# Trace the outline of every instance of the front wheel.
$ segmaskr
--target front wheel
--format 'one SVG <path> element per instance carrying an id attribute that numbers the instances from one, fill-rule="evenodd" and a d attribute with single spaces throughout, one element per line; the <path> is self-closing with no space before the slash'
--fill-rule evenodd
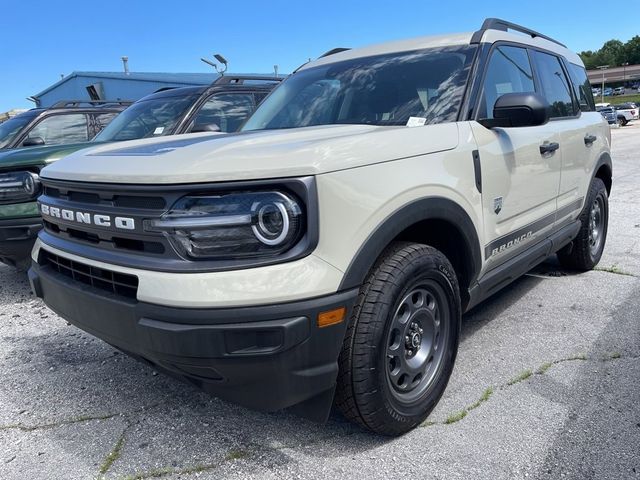
<path id="1" fill-rule="evenodd" d="M 399 242 L 394 244 L 383 254 L 361 289 L 341 352 L 336 404 L 346 417 L 377 433 L 389 435 L 399 435 L 419 425 L 431 412 L 444 392 L 453 368 L 459 342 L 461 315 L 459 288 L 455 273 L 448 259 L 439 251 L 429 246 L 415 243 Z"/>
<path id="2" fill-rule="evenodd" d="M 607 234 L 609 211 L 607 190 L 601 178 L 593 178 L 584 208 L 579 218 L 581 225 L 578 235 L 571 243 L 558 252 L 558 258 L 561 264 L 565 267 L 581 271 L 587 271 L 593 269 L 600 260 L 604 249 Z"/>

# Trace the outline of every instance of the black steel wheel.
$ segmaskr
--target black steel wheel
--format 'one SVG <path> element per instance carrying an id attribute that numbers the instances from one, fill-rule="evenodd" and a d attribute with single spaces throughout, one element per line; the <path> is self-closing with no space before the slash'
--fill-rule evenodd
<path id="1" fill-rule="evenodd" d="M 604 250 L 608 227 L 608 194 L 602 179 L 594 178 L 590 187 L 584 207 L 580 217 L 581 226 L 578 234 L 574 241 L 558 252 L 558 258 L 561 264 L 567 268 L 584 271 L 593 269 L 600 259 Z"/>
<path id="2" fill-rule="evenodd" d="M 461 312 L 458 282 L 452 266 L 444 255 L 432 247 L 414 243 L 400 242 L 392 245 L 380 258 L 361 290 L 346 336 L 341 354 L 336 404 L 346 417 L 377 433 L 392 435 L 402 434 L 420 424 L 434 408 L 444 391 L 452 371 L 458 346 L 461 320 Z"/>

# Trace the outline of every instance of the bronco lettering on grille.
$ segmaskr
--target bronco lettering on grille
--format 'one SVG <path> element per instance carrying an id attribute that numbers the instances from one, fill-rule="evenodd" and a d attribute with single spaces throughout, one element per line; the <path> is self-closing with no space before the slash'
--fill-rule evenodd
<path id="1" fill-rule="evenodd" d="M 99 214 L 95 214 L 50 206 L 45 204 L 40 204 L 40 210 L 43 216 L 62 219 L 66 221 L 84 224 L 94 225 L 102 227 L 108 227 L 115 226 L 116 229 L 131 230 L 135 230 L 135 219 L 126 217 L 113 217 L 109 215 Z"/>

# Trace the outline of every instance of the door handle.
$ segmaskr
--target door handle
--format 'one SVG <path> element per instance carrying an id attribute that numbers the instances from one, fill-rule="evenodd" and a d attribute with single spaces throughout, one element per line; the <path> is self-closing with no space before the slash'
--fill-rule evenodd
<path id="1" fill-rule="evenodd" d="M 593 144 L 597 139 L 597 137 L 593 135 L 589 134 L 587 134 L 584 138 L 584 142 L 586 146 L 589 146 Z"/>
<path id="2" fill-rule="evenodd" d="M 546 142 L 539 146 L 540 154 L 544 155 L 548 153 L 552 153 L 559 149 L 559 144 L 555 142 Z"/>

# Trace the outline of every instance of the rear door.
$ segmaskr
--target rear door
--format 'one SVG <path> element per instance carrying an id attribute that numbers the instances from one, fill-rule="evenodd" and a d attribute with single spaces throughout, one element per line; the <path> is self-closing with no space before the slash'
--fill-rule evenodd
<path id="1" fill-rule="evenodd" d="M 550 124 L 557 129 L 560 139 L 560 149 L 562 153 L 562 169 L 559 189 L 556 228 L 561 227 L 576 217 L 583 204 L 590 176 L 587 172 L 594 166 L 599 148 L 606 141 L 601 114 L 595 112 L 595 106 L 588 81 L 584 69 L 576 65 L 572 66 L 557 56 L 547 52 L 533 51 L 532 56 L 535 70 L 547 98 L 553 109 L 556 117 Z"/>
<path id="2" fill-rule="evenodd" d="M 32 139 L 40 138 L 44 141 L 44 145 L 61 145 L 86 142 L 92 138 L 89 132 L 89 126 L 86 113 L 59 113 L 51 115 L 45 117 L 36 124 L 22 141 L 23 143 L 26 138 Z"/>
<path id="3" fill-rule="evenodd" d="M 478 148 L 482 179 L 482 194 L 485 240 L 484 251 L 487 269 L 491 269 L 522 251 L 545 236 L 553 226 L 555 218 L 561 166 L 561 151 L 553 148 L 559 145 L 560 140 L 557 128 L 550 122 L 543 126 L 508 128 L 487 128 L 476 122 L 470 123 Z M 476 118 L 492 118 L 495 101 L 502 94 L 539 91 L 539 87 L 533 73 L 528 50 L 524 47 L 512 45 L 498 45 L 491 51 L 486 69 Z"/>

